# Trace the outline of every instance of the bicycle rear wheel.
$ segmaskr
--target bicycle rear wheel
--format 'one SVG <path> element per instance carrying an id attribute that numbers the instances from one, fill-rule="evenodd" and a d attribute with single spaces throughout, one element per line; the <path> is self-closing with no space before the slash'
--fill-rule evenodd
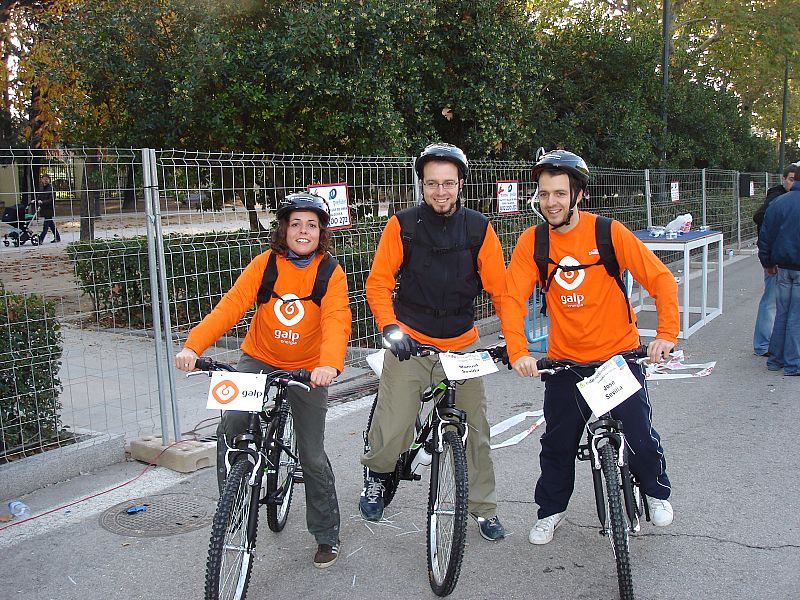
<path id="1" fill-rule="evenodd" d="M 206 573 L 205 600 L 243 600 L 246 596 L 254 556 L 258 521 L 257 514 L 251 519 L 251 513 L 258 510 L 258 499 L 254 494 L 254 488 L 248 484 L 253 467 L 247 456 L 240 456 L 234 463 L 227 477 L 213 520 Z"/>
<path id="2" fill-rule="evenodd" d="M 624 504 L 617 460 L 617 450 L 612 444 L 606 443 L 600 449 L 600 455 L 602 470 L 605 481 L 609 523 L 607 529 L 615 556 L 618 581 L 621 600 L 634 600 L 634 594 L 629 552 L 629 528 Z"/>
<path id="3" fill-rule="evenodd" d="M 266 484 L 267 512 L 267 520 L 269 528 L 275 532 L 282 531 L 287 521 L 293 495 L 294 476 L 297 466 L 297 444 L 291 411 L 289 404 L 285 402 L 279 415 L 275 430 L 275 445 L 268 453 L 268 462 Z"/>
<path id="4" fill-rule="evenodd" d="M 455 431 L 444 431 L 442 442 L 443 452 L 433 454 L 431 465 L 429 500 L 428 506 L 427 551 L 429 582 L 434 593 L 440 596 L 446 596 L 454 590 L 460 573 L 466 534 L 468 482 L 466 459 L 464 447 L 460 438 Z"/>

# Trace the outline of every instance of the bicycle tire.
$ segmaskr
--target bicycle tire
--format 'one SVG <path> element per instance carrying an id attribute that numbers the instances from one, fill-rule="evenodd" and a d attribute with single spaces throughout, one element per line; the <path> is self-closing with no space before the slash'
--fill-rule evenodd
<path id="1" fill-rule="evenodd" d="M 427 526 L 427 555 L 429 582 L 434 593 L 439 596 L 447 596 L 454 590 L 460 573 L 466 538 L 468 481 L 465 450 L 462 441 L 455 431 L 449 430 L 444 432 L 442 440 L 442 452 L 432 454 Z"/>
<path id="2" fill-rule="evenodd" d="M 279 532 L 283 530 L 286 524 L 293 497 L 294 481 L 294 475 L 298 461 L 277 443 L 269 451 L 267 457 L 268 463 L 266 476 L 267 520 L 269 528 L 274 532 Z M 281 443 L 290 450 L 291 454 L 297 457 L 297 443 L 290 406 L 287 401 L 283 406 L 277 417 L 278 421 L 275 428 L 275 440 Z"/>
<path id="3" fill-rule="evenodd" d="M 401 455 L 396 464 L 394 471 L 388 475 L 384 481 L 384 491 L 383 493 L 384 507 L 388 507 L 394 497 L 399 484 L 400 474 L 403 468 L 403 456 Z M 364 437 L 364 455 L 369 451 L 369 445 L 367 439 L 367 435 L 370 430 L 374 413 L 378 400 L 377 393 L 376 398 L 372 404 Z M 364 473 L 364 477 L 366 477 L 367 468 L 363 467 Z"/>
<path id="4" fill-rule="evenodd" d="M 249 484 L 249 479 L 254 467 L 247 456 L 240 456 L 234 463 L 227 477 L 213 520 L 206 571 L 205 594 L 206 600 L 245 600 L 254 558 L 258 519 L 250 519 L 251 510 L 258 510 L 258 499 L 253 497 L 254 490 Z"/>
<path id="5" fill-rule="evenodd" d="M 621 600 L 634 600 L 634 594 L 629 549 L 629 527 L 624 504 L 617 460 L 617 450 L 612 444 L 606 443 L 600 449 L 600 459 L 605 482 L 609 524 L 607 528 L 615 558 L 620 596 Z"/>

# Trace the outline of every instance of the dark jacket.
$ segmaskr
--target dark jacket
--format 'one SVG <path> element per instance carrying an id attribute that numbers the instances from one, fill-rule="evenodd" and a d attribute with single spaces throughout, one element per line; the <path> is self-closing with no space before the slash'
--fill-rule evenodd
<path id="1" fill-rule="evenodd" d="M 796 182 L 790 192 L 783 194 L 771 203 L 766 211 L 758 241 L 758 254 L 761 264 L 765 267 L 777 266 L 785 269 L 800 270 L 800 213 L 800 182 Z"/>
<path id="2" fill-rule="evenodd" d="M 771 202 L 778 197 L 787 192 L 782 184 L 773 187 L 768 190 L 765 201 L 755 212 L 753 216 L 753 220 L 757 226 L 757 234 L 760 234 L 761 229 L 766 211 Z"/>
<path id="3" fill-rule="evenodd" d="M 39 205 L 39 216 L 45 219 L 53 219 L 55 214 L 54 207 L 55 197 L 52 185 L 48 184 L 42 187 L 37 194 L 37 201 Z"/>

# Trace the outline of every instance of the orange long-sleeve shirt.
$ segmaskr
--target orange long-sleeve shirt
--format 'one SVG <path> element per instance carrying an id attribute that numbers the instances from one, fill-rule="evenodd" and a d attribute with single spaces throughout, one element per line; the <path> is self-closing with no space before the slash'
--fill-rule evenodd
<path id="1" fill-rule="evenodd" d="M 392 216 L 387 223 L 381 236 L 365 286 L 366 296 L 371 310 L 380 329 L 391 324 L 398 324 L 402 330 L 410 335 L 420 343 L 432 345 L 444 350 L 457 350 L 470 344 L 478 338 L 478 332 L 476 326 L 456 338 L 443 339 L 428 336 L 398 321 L 393 306 L 392 297 L 396 284 L 395 276 L 403 261 L 404 256 L 400 222 L 396 217 Z M 497 314 L 501 314 L 502 299 L 505 288 L 505 264 L 501 244 L 490 222 L 486 231 L 486 235 L 477 257 L 477 264 L 483 287 L 490 295 Z"/>
<path id="2" fill-rule="evenodd" d="M 300 302 L 286 302 L 274 297 L 257 308 L 241 348 L 247 354 L 276 367 L 287 369 L 303 368 L 311 370 L 319 366 L 331 366 L 342 372 L 351 326 L 352 315 L 349 306 L 346 276 L 341 266 L 337 266 L 330 279 L 327 291 L 318 307 L 311 299 Z M 213 310 L 196 326 L 191 330 L 185 345 L 199 355 L 236 324 L 255 303 L 269 255 L 273 251 L 269 250 L 254 258 Z M 276 263 L 278 274 L 273 293 L 283 297 L 304 298 L 311 293 L 322 256 L 317 255 L 307 267 L 299 268 L 282 255 L 278 255 Z"/>
<path id="3" fill-rule="evenodd" d="M 553 280 L 545 300 L 550 320 L 548 343 L 548 357 L 584 362 L 605 360 L 616 354 L 639 346 L 639 336 L 635 318 L 629 323 L 628 301 L 602 265 L 567 273 L 560 270 Z M 679 331 L 679 311 L 675 278 L 658 257 L 619 222 L 613 221 L 611 231 L 612 242 L 621 271 L 628 269 L 634 278 L 643 285 L 655 300 L 658 317 L 657 338 L 676 342 Z M 528 312 L 527 304 L 538 278 L 538 270 L 534 260 L 535 227 L 530 227 L 520 236 L 507 271 L 506 293 L 503 299 L 502 325 L 511 363 L 528 353 L 522 321 Z M 599 258 L 595 236 L 596 215 L 581 211 L 579 221 L 574 229 L 566 233 L 550 230 L 549 257 L 558 264 L 570 265 L 595 263 Z"/>

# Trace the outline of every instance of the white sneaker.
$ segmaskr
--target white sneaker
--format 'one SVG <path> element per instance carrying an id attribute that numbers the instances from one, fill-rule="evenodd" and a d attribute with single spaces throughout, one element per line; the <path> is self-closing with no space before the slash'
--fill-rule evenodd
<path id="1" fill-rule="evenodd" d="M 537 521 L 531 530 L 529 536 L 529 542 L 533 544 L 540 545 L 546 544 L 552 541 L 555 530 L 563 521 L 566 512 L 560 512 Z"/>
<path id="2" fill-rule="evenodd" d="M 646 496 L 651 521 L 655 526 L 662 527 L 670 525 L 673 521 L 673 509 L 669 501 Z"/>

